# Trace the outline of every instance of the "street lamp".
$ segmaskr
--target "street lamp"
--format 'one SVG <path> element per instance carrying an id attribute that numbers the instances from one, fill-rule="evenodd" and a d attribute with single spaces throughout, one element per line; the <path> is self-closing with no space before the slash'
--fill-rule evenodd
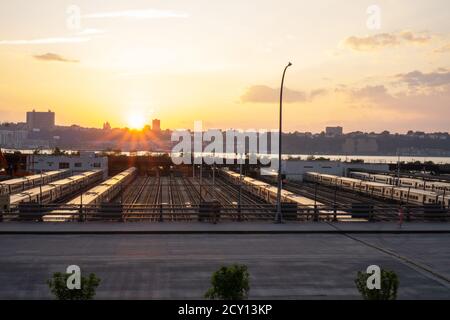
<path id="1" fill-rule="evenodd" d="M 283 90 L 285 75 L 287 70 L 292 64 L 290 61 L 285 68 L 283 72 L 280 91 L 280 98 L 279 121 L 279 141 L 278 164 L 278 178 L 277 201 L 277 210 L 275 219 L 276 223 L 282 223 L 281 197 L 282 181 L 282 110 L 283 94 Z"/>

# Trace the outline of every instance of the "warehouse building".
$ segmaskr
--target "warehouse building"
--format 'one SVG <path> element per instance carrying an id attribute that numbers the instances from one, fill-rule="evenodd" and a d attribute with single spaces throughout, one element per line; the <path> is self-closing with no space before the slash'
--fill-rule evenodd
<path id="1" fill-rule="evenodd" d="M 33 172 L 50 171 L 64 169 L 68 169 L 75 173 L 78 172 L 82 172 L 92 170 L 101 170 L 104 172 L 103 176 L 105 179 L 108 175 L 108 158 L 105 156 L 100 156 L 93 152 L 81 152 L 77 155 L 29 155 L 27 158 L 27 171 Z"/>

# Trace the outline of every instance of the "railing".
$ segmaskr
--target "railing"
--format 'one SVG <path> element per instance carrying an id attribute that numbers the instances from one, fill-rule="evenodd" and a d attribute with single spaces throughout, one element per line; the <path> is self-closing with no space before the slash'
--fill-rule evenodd
<path id="1" fill-rule="evenodd" d="M 200 203 L 202 204 L 184 205 L 156 204 L 149 205 L 129 204 L 111 204 L 89 205 L 84 206 L 61 204 L 30 204 L 14 206 L 5 212 L 0 212 L 0 221 L 42 221 L 46 222 L 67 221 L 116 221 L 120 222 L 143 221 L 165 222 L 174 221 L 200 221 L 216 223 L 222 221 L 270 221 L 275 219 L 276 206 L 267 204 L 249 205 L 222 205 L 215 203 Z M 363 205 L 315 206 L 299 206 L 288 203 L 283 205 L 283 219 L 291 222 L 316 221 L 399 221 L 400 219 L 404 222 L 421 221 L 440 221 L 445 222 L 450 221 L 450 209 L 437 206 Z"/>

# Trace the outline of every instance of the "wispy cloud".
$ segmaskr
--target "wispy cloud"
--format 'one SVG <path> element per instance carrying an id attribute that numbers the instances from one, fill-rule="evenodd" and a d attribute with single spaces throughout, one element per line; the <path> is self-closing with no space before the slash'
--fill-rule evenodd
<path id="1" fill-rule="evenodd" d="M 375 85 L 373 86 L 369 85 L 361 88 L 349 89 L 345 89 L 342 91 L 346 93 L 353 99 L 357 99 L 368 100 L 377 103 L 382 103 L 393 100 L 393 96 L 389 93 L 387 88 L 383 85 Z"/>
<path id="2" fill-rule="evenodd" d="M 244 103 L 274 103 L 279 101 L 280 88 L 272 88 L 268 86 L 262 85 L 255 85 L 248 88 L 245 93 L 241 97 L 241 101 Z M 293 103 L 306 102 L 310 101 L 315 98 L 326 94 L 328 90 L 322 89 L 317 89 L 313 91 L 309 94 L 306 92 L 284 88 L 284 102 L 289 103 Z"/>
<path id="3" fill-rule="evenodd" d="M 120 11 L 104 12 L 94 13 L 83 15 L 83 18 L 91 19 L 106 18 L 122 18 L 145 19 L 151 19 L 174 18 L 186 18 L 190 16 L 186 13 L 181 13 L 168 10 L 148 9 L 143 9 L 141 10 L 130 10 Z"/>
<path id="4" fill-rule="evenodd" d="M 0 45 L 31 45 L 52 44 L 61 44 L 80 43 L 89 41 L 91 39 L 88 37 L 82 37 L 76 36 L 78 37 L 63 37 L 47 38 L 43 38 L 23 40 L 0 40 Z"/>
<path id="5" fill-rule="evenodd" d="M 450 52 L 450 43 L 448 43 L 434 50 L 435 53 L 446 53 Z"/>
<path id="6" fill-rule="evenodd" d="M 90 28 L 86 28 L 88 29 L 84 29 L 76 33 L 76 35 L 81 36 L 94 35 L 98 35 L 105 34 L 106 32 L 105 30 Z"/>
<path id="7" fill-rule="evenodd" d="M 410 31 L 403 31 L 398 33 L 382 33 L 369 36 L 360 37 L 354 36 L 349 37 L 344 40 L 344 46 L 352 49 L 358 51 L 372 51 L 382 49 L 384 48 L 397 46 L 403 44 L 426 44 L 432 40 L 432 36 L 427 33 L 414 33 Z"/>
<path id="8" fill-rule="evenodd" d="M 73 60 L 65 58 L 57 54 L 53 53 L 45 53 L 47 54 L 38 55 L 34 55 L 33 57 L 38 60 L 45 61 L 53 61 L 62 62 L 76 63 L 80 62 L 77 60 Z"/>
<path id="9" fill-rule="evenodd" d="M 400 81 L 406 83 L 410 87 L 436 87 L 450 85 L 450 70 L 444 68 L 440 68 L 434 72 L 426 73 L 419 71 L 413 71 L 408 73 L 395 75 Z"/>

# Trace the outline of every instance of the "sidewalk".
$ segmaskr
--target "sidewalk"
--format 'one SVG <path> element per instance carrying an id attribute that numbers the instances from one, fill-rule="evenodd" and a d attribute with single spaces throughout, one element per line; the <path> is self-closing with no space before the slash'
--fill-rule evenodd
<path id="1" fill-rule="evenodd" d="M 104 222 L 100 223 L 96 222 L 79 223 L 75 222 L 51 223 L 9 222 L 0 223 L 0 235 L 5 234 L 322 234 L 332 234 L 347 233 L 364 234 L 389 233 L 393 234 L 422 233 L 450 233 L 450 223 L 419 222 L 405 223 L 401 228 L 395 223 L 383 222 L 369 223 L 371 222 L 333 223 L 316 222 L 275 224 L 268 222 L 225 222 L 216 224 L 195 222 L 131 223 Z"/>

